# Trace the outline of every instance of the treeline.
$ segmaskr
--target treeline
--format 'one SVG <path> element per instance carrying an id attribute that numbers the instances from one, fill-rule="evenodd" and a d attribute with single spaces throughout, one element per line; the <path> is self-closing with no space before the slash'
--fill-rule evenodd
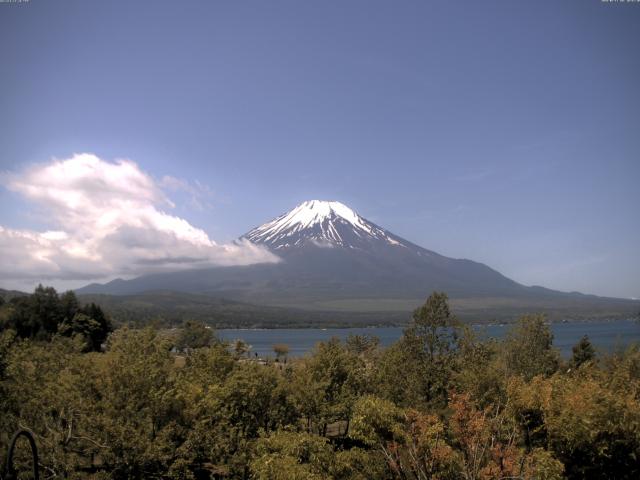
<path id="1" fill-rule="evenodd" d="M 0 330 L 12 330 L 19 338 L 49 341 L 56 335 L 68 337 L 80 336 L 84 342 L 86 350 L 98 351 L 106 340 L 108 334 L 113 330 L 110 319 L 96 303 L 81 305 L 73 291 L 67 291 L 60 295 L 53 287 L 44 287 L 40 284 L 31 295 L 15 296 L 7 301 L 0 297 Z"/>
<path id="2" fill-rule="evenodd" d="M 0 337 L 0 441 L 5 449 L 9 435 L 18 428 L 30 428 L 40 447 L 41 470 L 46 478 L 145 478 L 200 479 L 223 478 L 268 480 L 315 479 L 634 479 L 640 476 L 640 350 L 637 345 L 624 351 L 598 356 L 586 337 L 575 348 L 571 359 L 564 361 L 553 347 L 553 337 L 542 316 L 524 316 L 504 340 L 481 340 L 451 315 L 445 295 L 434 293 L 416 313 L 401 340 L 383 350 L 374 336 L 352 336 L 344 343 L 336 339 L 319 344 L 308 357 L 286 362 L 261 364 L 215 340 L 208 329 L 191 323 L 178 338 L 152 329 L 118 329 L 109 336 L 104 352 L 83 352 L 81 338 L 52 335 L 47 343 L 34 337 L 20 339 L 6 326 Z M 175 354 L 177 344 L 188 353 Z"/>

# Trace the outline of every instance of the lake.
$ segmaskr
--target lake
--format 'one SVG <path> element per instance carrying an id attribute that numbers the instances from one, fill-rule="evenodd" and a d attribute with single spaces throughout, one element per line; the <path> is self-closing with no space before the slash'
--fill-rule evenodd
<path id="1" fill-rule="evenodd" d="M 230 341 L 241 338 L 252 347 L 251 351 L 262 357 L 274 356 L 273 345 L 279 343 L 287 344 L 290 349 L 289 356 L 301 356 L 310 351 L 317 342 L 328 340 L 334 336 L 344 340 L 350 334 L 365 334 L 378 336 L 383 346 L 387 346 L 399 339 L 403 331 L 403 327 L 373 327 L 369 328 L 296 329 L 262 329 L 258 330 L 242 329 L 222 329 L 217 331 L 218 336 L 224 340 Z M 606 321 L 555 323 L 550 325 L 554 335 L 554 344 L 564 356 L 570 356 L 572 347 L 586 333 L 595 347 L 600 350 L 609 351 L 620 346 L 625 346 L 633 342 L 640 342 L 640 323 L 633 320 L 613 320 Z M 512 325 L 489 325 L 487 326 L 473 326 L 476 330 L 487 337 L 501 338 Z"/>

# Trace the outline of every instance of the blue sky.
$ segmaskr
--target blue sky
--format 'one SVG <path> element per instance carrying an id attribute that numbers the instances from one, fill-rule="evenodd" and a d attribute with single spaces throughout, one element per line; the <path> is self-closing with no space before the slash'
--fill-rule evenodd
<path id="1" fill-rule="evenodd" d="M 373 1 L 271 2 L 55 1 L 33 0 L 23 4 L 0 4 L 0 226 L 14 235 L 3 247 L 5 286 L 35 282 L 34 273 L 14 274 L 19 235 L 70 230 L 70 213 L 32 189 L 43 189 L 45 167 L 54 159 L 71 159 L 75 153 L 94 153 L 98 168 L 108 168 L 118 159 L 130 159 L 153 184 L 153 200 L 136 190 L 134 195 L 155 205 L 144 225 L 176 216 L 195 228 L 189 242 L 203 233 L 220 245 L 308 199 L 338 200 L 396 234 L 442 254 L 481 261 L 522 283 L 622 297 L 640 297 L 640 54 L 640 4 L 614 4 L 593 0 L 539 1 L 379 2 Z M 47 282 L 62 285 L 88 283 L 77 264 L 58 279 L 51 272 Z M 46 261 L 57 265 L 56 255 L 69 246 L 47 246 Z M 93 238 L 74 239 L 85 248 Z M 35 245 L 28 255 L 42 255 Z M 95 275 L 122 274 L 119 269 Z"/>

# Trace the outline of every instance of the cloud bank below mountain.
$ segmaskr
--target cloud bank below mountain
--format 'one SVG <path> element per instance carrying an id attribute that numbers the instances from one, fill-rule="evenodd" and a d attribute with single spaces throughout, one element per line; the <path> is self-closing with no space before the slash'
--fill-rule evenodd
<path id="1" fill-rule="evenodd" d="M 205 231 L 190 224 L 187 220 L 166 212 L 175 206 L 164 191 L 166 180 L 157 181 L 131 160 L 104 161 L 95 155 L 86 153 L 33 166 L 21 172 L 3 173 L 0 181 L 6 188 L 21 195 L 34 207 L 45 214 L 46 231 L 16 229 L 0 225 L 0 270 L 4 286 L 24 285 L 35 282 L 56 280 L 73 281 L 100 279 L 118 276 L 129 277 L 147 273 L 216 266 L 244 265 L 278 261 L 277 257 L 264 248 L 256 246 L 247 241 L 240 241 L 229 244 L 217 244 Z"/>

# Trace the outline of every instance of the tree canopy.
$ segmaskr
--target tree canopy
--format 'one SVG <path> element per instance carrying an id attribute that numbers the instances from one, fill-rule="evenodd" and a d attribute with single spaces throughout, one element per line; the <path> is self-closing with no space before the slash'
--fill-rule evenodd
<path id="1" fill-rule="evenodd" d="M 59 295 L 54 288 L 39 285 L 31 295 L 15 297 L 0 307 L 0 328 L 14 330 L 18 337 L 39 340 L 49 340 L 56 335 L 71 337 L 77 335 L 82 336 L 86 342 L 85 349 L 95 351 L 99 350 L 113 328 L 109 318 L 97 304 L 91 303 L 81 306 L 73 290 Z"/>
<path id="2" fill-rule="evenodd" d="M 443 294 L 434 294 L 416 313 L 403 338 L 384 349 L 376 338 L 360 336 L 320 342 L 309 355 L 289 360 L 286 365 L 247 357 L 247 343 L 211 341 L 214 334 L 200 324 L 187 323 L 179 336 L 161 330 L 120 328 L 109 335 L 102 350 L 89 341 L 108 317 L 77 301 L 74 295 L 39 287 L 34 298 L 13 299 L 1 307 L 0 351 L 0 452 L 5 450 L 11 433 L 22 427 L 33 432 L 40 450 L 40 466 L 44 478 L 103 479 L 319 479 L 336 480 L 571 479 L 596 478 L 636 479 L 640 474 L 640 345 L 606 355 L 592 350 L 585 340 L 578 343 L 571 359 L 564 361 L 554 348 L 549 328 L 541 316 L 524 316 L 504 340 L 480 339 L 453 318 Z M 176 353 L 176 343 L 190 350 Z"/>

